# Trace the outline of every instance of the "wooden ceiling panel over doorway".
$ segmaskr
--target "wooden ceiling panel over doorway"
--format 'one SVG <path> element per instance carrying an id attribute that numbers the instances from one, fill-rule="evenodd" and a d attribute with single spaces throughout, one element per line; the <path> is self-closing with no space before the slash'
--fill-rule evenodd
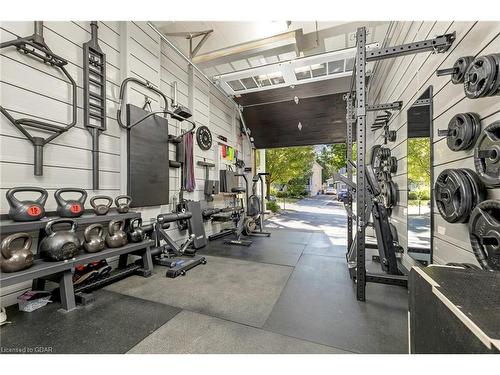
<path id="1" fill-rule="evenodd" d="M 251 130 L 256 148 L 270 148 L 334 143 L 345 142 L 346 118 L 346 111 L 343 93 L 299 99 L 298 105 L 292 100 L 253 106 L 245 107 L 243 113 L 247 127 Z M 297 126 L 301 122 L 301 129 Z"/>

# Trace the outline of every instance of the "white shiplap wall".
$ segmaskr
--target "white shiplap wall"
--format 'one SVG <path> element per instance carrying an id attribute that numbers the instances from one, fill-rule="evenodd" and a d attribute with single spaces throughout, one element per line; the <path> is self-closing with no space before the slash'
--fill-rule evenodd
<path id="1" fill-rule="evenodd" d="M 190 106 L 194 113 L 193 117 L 197 124 L 209 126 L 213 134 L 214 144 L 211 150 L 202 151 L 196 144 L 194 148 L 196 190 L 192 193 L 185 193 L 184 198 L 203 201 L 204 170 L 195 163 L 200 160 L 216 162 L 219 149 L 216 140 L 217 135 L 224 135 L 228 140 L 228 144 L 242 151 L 247 165 L 251 165 L 249 144 L 239 135 L 235 107 L 203 78 L 191 72 L 187 63 L 161 40 L 157 34 L 144 22 L 99 22 L 99 43 L 107 58 L 107 131 L 100 136 L 100 175 L 101 191 L 92 191 L 91 150 L 91 137 L 83 125 L 82 97 L 83 65 L 82 44 L 90 39 L 90 22 L 44 22 L 44 39 L 53 51 L 69 61 L 67 69 L 78 85 L 78 116 L 77 125 L 44 147 L 44 174 L 39 177 L 33 176 L 33 147 L 4 116 L 0 116 L 0 214 L 8 213 L 8 205 L 5 199 L 5 191 L 16 186 L 39 186 L 48 190 L 50 196 L 45 209 L 54 210 L 56 206 L 53 197 L 54 190 L 63 187 L 81 187 L 88 191 L 89 196 L 100 194 L 115 196 L 126 192 L 126 133 L 119 126 L 116 120 L 120 85 L 123 79 L 130 76 L 149 81 L 171 98 L 171 83 L 177 81 L 179 104 Z M 70 87 L 59 72 L 17 52 L 14 48 L 0 49 L 0 103 L 16 117 L 31 117 L 54 121 L 63 124 L 71 121 L 71 94 Z M 19 37 L 33 34 L 33 22 L 1 22 L 0 27 L 0 41 L 4 42 Z M 134 85 L 129 85 L 126 101 L 142 107 L 145 95 L 151 98 L 153 110 L 163 105 L 158 97 Z M 12 304 L 19 293 L 30 287 L 30 282 L 3 289 L 0 293 L 2 306 Z M 140 208 L 143 218 L 146 222 L 160 213 L 171 211 L 171 206 Z M 179 194 L 179 170 L 170 168 L 170 201 Z M 169 124 L 169 133 L 178 135 L 186 126 L 172 120 Z M 169 233 L 178 241 L 182 241 L 187 233 L 181 233 L 173 226 Z M 206 224 L 207 234 L 218 231 L 221 224 Z M 214 207 L 227 204 L 222 196 L 213 201 Z M 217 178 L 219 172 L 211 169 L 211 178 Z M 170 146 L 170 158 L 174 159 L 174 149 Z"/>
<path id="2" fill-rule="evenodd" d="M 396 22 L 392 24 L 387 45 L 397 45 L 432 38 L 438 35 L 455 31 L 456 39 L 449 51 L 443 54 L 424 53 L 405 56 L 379 62 L 370 85 L 369 103 L 382 103 L 403 100 L 403 108 L 390 120 L 390 130 L 397 130 L 397 141 L 388 145 L 398 160 L 398 170 L 393 180 L 398 184 L 399 203 L 393 210 L 391 220 L 397 228 L 401 244 L 406 250 L 407 246 L 407 149 L 406 145 L 407 133 L 407 110 L 412 104 L 429 86 L 433 86 L 433 98 L 434 112 L 433 116 L 434 150 L 433 170 L 435 179 L 443 169 L 468 167 L 474 170 L 473 151 L 452 152 L 448 149 L 444 138 L 437 135 L 437 130 L 446 128 L 449 120 L 457 113 L 466 112 L 474 112 L 480 115 L 483 127 L 500 118 L 500 100 L 498 96 L 478 99 L 469 99 L 465 97 L 462 85 L 452 85 L 449 76 L 436 77 L 435 70 L 451 67 L 458 57 L 469 55 L 474 56 L 500 52 L 500 23 L 496 22 Z M 477 264 L 470 245 L 467 224 L 451 224 L 444 221 L 435 208 L 434 241 L 434 262 L 440 264 L 451 262 L 465 262 Z M 368 146 L 383 143 L 382 130 L 374 132 L 368 131 Z M 500 189 L 488 189 L 488 198 L 500 198 Z M 405 255 L 403 259 L 406 266 L 413 265 L 412 259 Z"/>

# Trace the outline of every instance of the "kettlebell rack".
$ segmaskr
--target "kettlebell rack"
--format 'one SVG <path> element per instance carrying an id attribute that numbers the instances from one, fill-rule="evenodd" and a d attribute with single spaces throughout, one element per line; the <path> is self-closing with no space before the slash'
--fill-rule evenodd
<path id="1" fill-rule="evenodd" d="M 82 250 L 75 258 L 66 261 L 50 262 L 38 258 L 36 253 L 34 264 L 29 268 L 14 273 L 0 273 L 0 288 L 32 280 L 32 290 L 44 290 L 46 280 L 58 282 L 62 309 L 66 311 L 70 311 L 76 308 L 76 295 L 112 282 L 131 274 L 139 274 L 144 277 L 152 276 L 153 264 L 151 254 L 151 248 L 156 243 L 150 239 L 137 243 L 130 243 L 124 246 L 116 248 L 107 248 L 95 253 L 86 253 Z M 118 270 L 114 271 L 106 278 L 75 288 L 73 284 L 73 269 L 78 266 L 105 259 L 119 256 Z M 51 220 L 59 218 L 54 212 L 48 212 L 47 216 L 38 221 L 26 222 L 17 222 L 7 219 L 8 215 L 0 215 L 0 226 L 3 230 L 1 235 L 20 232 L 32 232 L 39 231 L 39 242 L 44 237 L 46 224 Z M 98 216 L 91 210 L 86 210 L 82 216 L 72 219 L 80 226 L 106 222 L 113 220 L 128 220 L 142 217 L 138 212 L 119 213 L 113 208 L 106 216 Z M 132 264 L 127 266 L 128 255 L 138 255 L 142 257 L 142 264 Z"/>

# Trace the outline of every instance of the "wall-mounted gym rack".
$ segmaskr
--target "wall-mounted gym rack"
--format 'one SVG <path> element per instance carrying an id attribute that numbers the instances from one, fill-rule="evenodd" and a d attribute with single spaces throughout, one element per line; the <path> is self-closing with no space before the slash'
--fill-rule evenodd
<path id="1" fill-rule="evenodd" d="M 356 218 L 357 242 L 356 277 L 357 299 L 365 302 L 366 294 L 366 283 L 370 282 L 399 285 L 399 281 L 387 275 L 372 274 L 366 272 L 365 255 L 366 251 L 365 232 L 367 221 L 366 209 L 367 205 L 367 186 L 365 178 L 366 144 L 366 111 L 390 110 L 402 105 L 397 102 L 377 105 L 366 105 L 366 62 L 391 58 L 423 52 L 445 53 L 455 41 L 455 33 L 445 34 L 432 39 L 410 43 L 392 47 L 385 47 L 375 50 L 366 50 L 366 27 L 359 27 L 356 34 L 356 48 L 355 67 L 353 71 L 353 79 L 356 88 L 344 96 L 346 101 L 347 137 L 347 171 L 348 179 L 352 180 L 352 170 L 353 166 L 352 157 L 352 147 L 353 143 L 352 126 L 356 123 L 357 158 L 356 163 L 356 196 L 357 208 Z M 352 217 L 348 217 L 348 235 L 347 244 L 349 250 L 353 242 L 352 231 L 353 224 Z M 348 186 L 347 206 L 352 212 L 352 188 Z"/>

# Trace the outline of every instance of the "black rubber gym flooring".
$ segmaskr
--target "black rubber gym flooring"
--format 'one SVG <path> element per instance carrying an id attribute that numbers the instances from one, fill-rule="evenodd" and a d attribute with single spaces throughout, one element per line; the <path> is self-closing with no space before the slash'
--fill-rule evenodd
<path id="1" fill-rule="evenodd" d="M 32 313 L 18 313 L 15 306 L 8 310 L 8 318 L 14 323 L 0 328 L 1 347 L 52 347 L 56 353 L 349 353 L 407 353 L 407 290 L 396 286 L 367 284 L 367 302 L 358 302 L 355 297 L 355 287 L 349 277 L 345 259 L 345 213 L 341 205 L 326 197 L 317 197 L 299 202 L 286 212 L 271 219 L 268 226 L 272 234 L 270 238 L 250 238 L 255 242 L 249 247 L 223 245 L 224 239 L 212 242 L 198 253 L 207 255 L 208 263 L 190 270 L 185 277 L 166 279 L 164 268 L 156 266 L 154 277 L 146 278 L 132 276 L 95 293 L 95 304 L 68 313 L 57 311 L 60 305 L 55 303 Z M 376 263 L 367 268 L 377 270 Z"/>
<path id="2" fill-rule="evenodd" d="M 11 323 L 1 327 L 0 336 L 0 349 L 2 353 L 22 353 L 30 350 L 32 354 L 47 353 L 59 354 L 66 353 L 99 353 L 118 354 L 126 352 L 179 313 L 181 309 L 104 290 L 95 291 L 95 301 L 87 306 L 81 306 L 70 312 L 61 312 L 59 303 L 53 303 L 30 313 L 18 311 L 17 306 L 12 306 L 7 309 L 8 319 Z"/>

